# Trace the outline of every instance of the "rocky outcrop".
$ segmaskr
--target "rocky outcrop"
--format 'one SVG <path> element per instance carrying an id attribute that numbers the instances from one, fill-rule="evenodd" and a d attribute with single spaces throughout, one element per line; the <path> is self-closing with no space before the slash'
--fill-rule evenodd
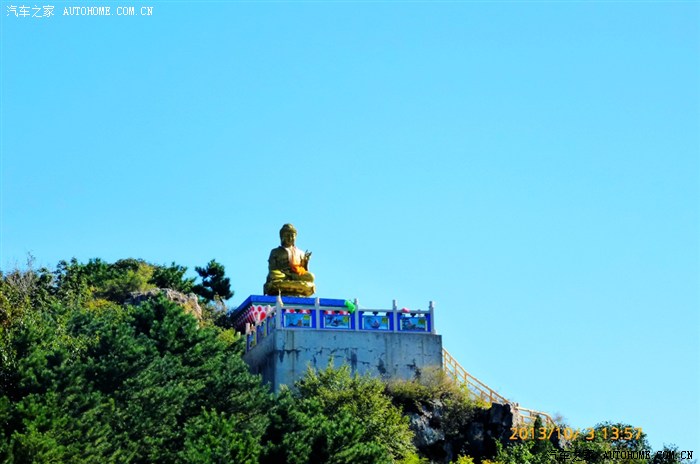
<path id="1" fill-rule="evenodd" d="M 202 309 L 199 304 L 197 296 L 193 293 L 186 294 L 167 288 L 155 288 L 147 291 L 139 292 L 132 292 L 126 304 L 136 305 L 153 298 L 162 295 L 167 299 L 183 307 L 187 313 L 192 314 L 198 321 L 202 322 Z"/>
<path id="2" fill-rule="evenodd" d="M 511 428 L 515 426 L 517 415 L 512 405 L 493 404 L 489 409 L 475 408 L 462 418 L 452 417 L 445 417 L 447 412 L 445 407 L 440 400 L 432 400 L 424 403 L 414 404 L 411 411 L 406 411 L 410 419 L 410 426 L 415 435 L 414 442 L 419 451 L 420 455 L 428 457 L 431 463 L 449 463 L 455 461 L 459 455 L 468 455 L 475 458 L 493 457 L 496 453 L 496 441 L 500 442 L 505 446 L 514 443 L 508 439 L 512 434 Z"/>

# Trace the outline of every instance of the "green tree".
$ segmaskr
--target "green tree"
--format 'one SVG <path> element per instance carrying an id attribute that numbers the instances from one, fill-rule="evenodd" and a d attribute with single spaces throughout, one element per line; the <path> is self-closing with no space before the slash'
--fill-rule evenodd
<path id="1" fill-rule="evenodd" d="M 109 300 L 121 303 L 128 299 L 130 293 L 147 290 L 156 287 L 150 281 L 154 273 L 154 266 L 142 260 L 130 258 L 119 260 L 112 264 L 105 262 L 98 258 L 89 260 L 86 264 L 79 263 L 74 257 L 70 262 L 61 261 L 55 273 L 55 291 L 58 297 L 65 301 L 69 300 L 77 304 L 96 298 Z"/>
<path id="2" fill-rule="evenodd" d="M 65 301 L 67 296 L 77 302 L 93 299 L 102 299 L 122 303 L 127 300 L 132 292 L 140 292 L 155 288 L 167 288 L 186 293 L 191 293 L 195 279 L 183 277 L 188 268 L 172 263 L 168 266 L 152 264 L 140 259 L 131 258 L 119 260 L 114 263 L 108 263 L 98 258 L 83 264 L 74 259 L 69 262 L 61 261 L 52 279 L 53 288 L 57 295 Z M 211 272 L 216 273 L 218 270 L 215 265 Z"/>
<path id="3" fill-rule="evenodd" d="M 272 415 L 272 423 L 267 438 L 269 445 L 267 456 L 263 462 L 275 463 L 279 462 L 296 463 L 391 463 L 413 455 L 412 434 L 408 426 L 408 418 L 404 416 L 385 393 L 385 385 L 380 380 L 367 377 L 351 376 L 348 365 L 337 369 L 331 366 L 319 372 L 309 369 L 305 377 L 295 384 L 295 391 L 283 390 L 278 399 L 278 404 Z"/>
<path id="4" fill-rule="evenodd" d="M 156 266 L 150 281 L 151 283 L 160 288 L 169 288 L 184 293 L 191 293 L 195 278 L 185 278 L 184 275 L 187 270 L 185 266 L 180 266 L 173 262 L 170 266 Z"/>
<path id="5" fill-rule="evenodd" d="M 220 462 L 256 462 L 262 446 L 260 440 L 268 424 L 267 411 L 270 407 L 270 396 L 257 377 L 251 376 L 241 357 L 240 338 L 216 327 L 200 328 L 193 317 L 162 297 L 134 307 L 107 301 L 96 311 L 93 304 L 102 284 L 114 278 L 107 264 L 93 263 L 91 270 L 76 262 L 64 263 L 58 269 L 50 302 L 17 310 L 27 299 L 10 295 L 19 291 L 4 275 L 0 282 L 4 304 L 17 316 L 2 325 L 0 352 L 10 362 L 0 365 L 0 461 L 12 463 L 37 462 L 194 462 L 197 453 L 216 442 L 210 455 Z M 219 438 L 198 435 L 207 429 L 222 434 Z M 121 276 L 135 269 L 128 264 Z M 40 279 L 33 279 L 31 286 L 39 286 Z"/>
<path id="6" fill-rule="evenodd" d="M 202 280 L 202 283 L 193 286 L 193 292 L 210 302 L 216 299 L 227 300 L 235 294 L 231 290 L 230 281 L 229 277 L 225 277 L 225 267 L 221 264 L 212 259 L 205 268 L 199 267 L 194 268 Z"/>
<path id="7" fill-rule="evenodd" d="M 234 415 L 205 410 L 202 414 L 196 416 L 185 424 L 185 441 L 183 449 L 178 455 L 181 462 L 191 464 L 227 463 L 246 464 L 257 464 L 262 447 L 259 436 L 255 436 L 247 426 L 245 416 L 240 414 Z"/>
<path id="8" fill-rule="evenodd" d="M 94 297 L 93 293 L 109 277 L 109 265 L 105 262 L 99 259 L 90 260 L 87 264 L 81 264 L 74 257 L 69 261 L 63 260 L 59 262 L 54 273 L 54 285 L 53 292 L 54 296 L 66 304 L 80 304 Z"/>
<path id="9" fill-rule="evenodd" d="M 109 278 L 101 282 L 101 286 L 97 294 L 112 301 L 122 302 L 126 301 L 132 292 L 142 292 L 156 287 L 151 281 L 154 274 L 154 267 L 144 261 L 130 258 L 118 261 L 108 267 L 109 271 Z"/>
<path id="10" fill-rule="evenodd" d="M 497 463 L 504 464 L 548 464 L 553 462 L 553 457 L 549 454 L 553 449 L 553 445 L 547 441 L 529 439 L 523 442 L 504 447 L 500 442 L 496 442 L 497 454 L 495 458 Z"/>

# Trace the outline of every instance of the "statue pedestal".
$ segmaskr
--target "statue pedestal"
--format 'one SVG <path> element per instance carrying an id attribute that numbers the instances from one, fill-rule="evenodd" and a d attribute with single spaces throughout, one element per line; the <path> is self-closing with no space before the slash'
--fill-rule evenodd
<path id="1" fill-rule="evenodd" d="M 350 312 L 345 300 L 338 299 L 283 297 L 280 305 L 278 297 L 253 295 L 246 299 L 232 315 L 236 327 L 246 337 L 246 352 L 243 357 L 253 373 L 262 375 L 264 381 L 269 383 L 276 393 L 282 384 L 292 386 L 294 382 L 304 376 L 308 367 L 324 369 L 331 360 L 336 367 L 347 363 L 353 373 L 368 374 L 386 379 L 413 379 L 427 367 L 442 368 L 442 339 L 434 330 L 433 309 L 426 311 L 405 312 L 394 309 L 360 309 Z"/>
<path id="2" fill-rule="evenodd" d="M 263 291 L 266 295 L 276 295 L 281 294 L 282 296 L 299 295 L 302 297 L 309 297 L 315 293 L 315 285 L 313 282 L 284 280 L 286 281 L 272 281 L 265 284 Z"/>

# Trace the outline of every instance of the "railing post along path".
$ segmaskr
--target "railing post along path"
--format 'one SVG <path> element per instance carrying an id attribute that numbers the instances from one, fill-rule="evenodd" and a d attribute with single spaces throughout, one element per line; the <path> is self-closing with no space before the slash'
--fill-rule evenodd
<path id="1" fill-rule="evenodd" d="M 521 408 L 518 404 L 508 400 L 489 387 L 484 383 L 467 372 L 448 351 L 443 348 L 443 369 L 445 373 L 458 383 L 464 385 L 472 396 L 484 400 L 487 398 L 490 403 L 503 404 L 509 404 L 514 408 L 523 423 L 528 424 L 534 421 L 537 416 L 542 417 L 547 427 L 556 427 L 555 422 L 549 414 L 542 412 L 525 408 Z"/>

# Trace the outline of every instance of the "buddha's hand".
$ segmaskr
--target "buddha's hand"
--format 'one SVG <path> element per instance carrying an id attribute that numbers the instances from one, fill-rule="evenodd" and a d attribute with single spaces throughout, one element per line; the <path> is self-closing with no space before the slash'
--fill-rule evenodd
<path id="1" fill-rule="evenodd" d="M 276 270 L 274 270 L 270 271 L 269 276 L 270 280 L 283 280 L 287 277 L 286 276 L 282 271 Z"/>
<path id="2" fill-rule="evenodd" d="M 304 267 L 304 268 L 308 269 L 308 263 L 312 254 L 313 253 L 307 250 L 306 249 L 305 254 L 302 260 L 302 264 Z"/>

